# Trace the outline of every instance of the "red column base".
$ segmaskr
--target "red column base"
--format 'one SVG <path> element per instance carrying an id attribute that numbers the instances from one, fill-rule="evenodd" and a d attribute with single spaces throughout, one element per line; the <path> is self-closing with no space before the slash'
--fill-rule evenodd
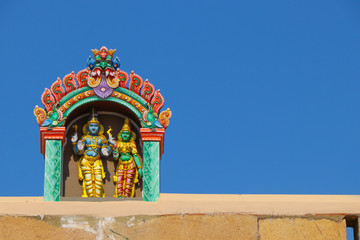
<path id="1" fill-rule="evenodd" d="M 141 141 L 156 141 L 160 142 L 160 157 L 161 157 L 164 151 L 164 143 L 165 129 L 163 128 L 150 129 L 148 128 L 140 128 Z"/>
<path id="2" fill-rule="evenodd" d="M 62 140 L 62 144 L 64 144 L 65 136 L 65 127 L 57 127 L 50 129 L 49 129 L 46 127 L 40 127 L 40 136 L 41 148 L 40 150 L 44 157 L 45 157 L 45 141 L 48 140 Z"/>

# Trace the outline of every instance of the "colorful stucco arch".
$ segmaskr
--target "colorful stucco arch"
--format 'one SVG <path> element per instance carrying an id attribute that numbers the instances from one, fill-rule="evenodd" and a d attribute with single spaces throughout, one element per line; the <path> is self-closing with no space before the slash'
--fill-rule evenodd
<path id="1" fill-rule="evenodd" d="M 46 88 L 41 96 L 41 100 L 45 109 L 35 106 L 34 113 L 37 121 L 40 127 L 41 151 L 45 159 L 45 168 L 44 197 L 46 201 L 59 201 L 60 197 L 62 149 L 65 138 L 65 127 L 67 123 L 67 119 L 73 111 L 85 104 L 96 102 L 112 102 L 121 105 L 130 111 L 137 117 L 140 124 L 140 132 L 143 145 L 144 176 L 143 179 L 143 197 L 145 201 L 156 201 L 159 196 L 160 187 L 159 176 L 159 163 L 161 156 L 164 151 L 164 136 L 165 130 L 169 124 L 171 113 L 170 109 L 160 112 L 164 104 L 164 99 L 159 90 L 155 91 L 154 86 L 146 79 L 145 81 L 133 71 L 130 74 L 130 79 L 127 73 L 119 69 L 120 62 L 118 58 L 112 59 L 116 50 L 108 49 L 104 46 L 99 50 L 92 50 L 94 57 L 100 56 L 103 58 L 108 57 L 111 61 L 111 65 L 106 66 L 96 67 L 96 62 L 89 57 L 88 62 L 88 68 L 81 70 L 76 74 L 73 72 L 65 76 L 62 81 L 59 77 L 51 86 L 50 89 Z"/>

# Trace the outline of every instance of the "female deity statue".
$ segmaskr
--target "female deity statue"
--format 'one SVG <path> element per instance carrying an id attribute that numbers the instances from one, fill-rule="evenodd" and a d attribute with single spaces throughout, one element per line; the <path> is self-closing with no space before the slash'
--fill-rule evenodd
<path id="1" fill-rule="evenodd" d="M 122 129 L 118 135 L 118 140 L 114 147 L 113 156 L 115 160 L 118 160 L 118 164 L 116 170 L 116 174 L 113 178 L 116 185 L 115 189 L 115 193 L 114 197 L 134 197 L 134 193 L 135 185 L 142 176 L 142 171 L 141 162 L 139 158 L 137 149 L 135 141 L 136 137 L 135 133 L 131 131 L 128 117 L 126 119 Z"/>
<path id="2" fill-rule="evenodd" d="M 82 181 L 82 197 L 105 197 L 103 179 L 105 178 L 105 174 L 102 162 L 100 157 L 106 157 L 110 155 L 114 142 L 110 132 L 108 130 L 109 137 L 108 141 L 103 134 L 104 129 L 98 120 L 96 112 L 93 107 L 88 123 L 83 126 L 83 136 L 79 141 L 76 131 L 71 140 L 73 147 L 74 153 L 81 156 L 78 163 L 79 173 L 79 180 Z"/>

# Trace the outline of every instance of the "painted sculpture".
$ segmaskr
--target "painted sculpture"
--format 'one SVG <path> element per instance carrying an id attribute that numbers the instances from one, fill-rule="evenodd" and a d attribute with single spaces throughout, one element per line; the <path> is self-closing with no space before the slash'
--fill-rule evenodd
<path id="1" fill-rule="evenodd" d="M 59 77 L 51 86 L 50 89 L 46 88 L 41 96 L 41 100 L 46 109 L 36 106 L 34 110 L 34 114 L 39 125 L 43 127 L 54 128 L 66 125 L 66 120 L 69 114 L 76 108 L 81 105 L 83 100 L 90 102 L 107 99 L 106 100 L 124 105 L 136 114 L 140 121 L 143 128 L 148 128 L 152 129 L 159 128 L 167 128 L 171 114 L 170 110 L 159 112 L 163 106 L 165 101 L 159 89 L 155 91 L 154 85 L 150 83 L 148 79 L 144 80 L 132 70 L 130 76 L 125 72 L 119 69 L 120 65 L 120 61 L 118 57 L 112 58 L 117 49 L 108 49 L 104 46 L 99 49 L 95 49 L 91 50 L 95 59 L 90 56 L 87 62 L 87 68 L 80 71 L 76 74 L 72 72 L 64 76 L 62 82 Z"/>
<path id="2" fill-rule="evenodd" d="M 135 141 L 136 137 L 135 133 L 131 131 L 129 120 L 127 117 L 122 129 L 118 135 L 118 140 L 115 145 L 115 148 L 113 152 L 113 156 L 115 160 L 118 160 L 118 164 L 116 169 L 116 173 L 112 180 L 115 182 L 115 193 L 114 197 L 126 197 L 124 198 L 134 197 L 135 184 L 137 183 L 139 178 L 142 178 L 142 169 L 141 162 L 138 155 L 138 152 Z"/>
<path id="3" fill-rule="evenodd" d="M 82 197 L 105 197 L 103 179 L 105 178 L 105 174 L 101 158 L 109 156 L 112 150 L 114 144 L 114 140 L 108 130 L 109 137 L 108 141 L 103 134 L 104 130 L 98 119 L 96 112 L 93 107 L 88 123 L 83 126 L 83 135 L 80 141 L 75 130 L 75 133 L 71 139 L 73 146 L 74 153 L 81 156 L 78 163 L 79 173 L 79 180 L 82 181 Z"/>
<path id="4" fill-rule="evenodd" d="M 66 134 L 71 126 L 69 120 L 73 119 L 78 108 L 86 105 L 100 107 L 108 102 L 126 109 L 136 116 L 140 131 L 140 136 L 143 148 L 143 197 L 145 201 L 157 201 L 160 192 L 159 179 L 160 158 L 164 151 L 164 137 L 172 112 L 168 109 L 161 112 L 165 100 L 160 92 L 148 79 L 144 80 L 133 71 L 128 73 L 120 69 L 120 59 L 114 56 L 116 49 L 108 49 L 104 46 L 99 49 L 92 49 L 93 56 L 88 57 L 87 67 L 77 72 L 71 72 L 62 78 L 58 78 L 46 88 L 41 96 L 41 101 L 45 108 L 35 106 L 34 113 L 37 122 L 40 127 L 41 151 L 45 160 L 44 197 L 45 201 L 59 201 L 61 192 L 62 170 L 62 159 L 64 152 L 64 146 L 71 141 L 66 141 Z M 102 183 L 103 171 L 101 165 L 101 157 L 111 153 L 110 133 L 108 141 L 102 134 L 104 130 L 100 124 L 91 133 L 88 122 L 85 128 L 84 135 L 79 144 L 76 133 L 73 137 L 75 152 L 80 155 L 82 160 L 95 164 L 92 168 L 79 164 L 79 174 L 83 184 L 83 196 L 104 196 Z M 91 192 L 89 177 L 95 176 L 95 172 L 89 175 L 89 169 L 94 171 L 96 166 L 96 184 L 98 184 L 98 190 Z M 99 138 L 99 142 L 94 142 L 99 146 L 92 150 L 97 156 L 91 159 L 87 153 L 92 143 L 92 137 Z M 118 148 L 114 149 L 119 155 L 119 163 L 123 162 Z M 137 170 L 138 177 L 142 176 L 142 170 Z M 131 155 L 137 165 L 135 153 Z M 119 138 L 123 144 L 128 140 Z M 135 184 L 135 175 L 132 179 Z M 122 196 L 119 192 L 116 196 Z"/>
<path id="5" fill-rule="evenodd" d="M 106 47 L 102 47 L 100 50 L 94 49 L 92 50 L 95 60 L 90 57 L 88 59 L 88 66 L 91 71 L 91 73 L 88 79 L 88 85 L 93 88 L 94 93 L 101 98 L 108 98 L 112 94 L 114 89 L 118 87 L 120 79 L 116 75 L 116 69 L 120 66 L 120 61 L 117 56 L 113 61 L 113 54 L 117 51 L 113 49 L 107 49 Z"/>

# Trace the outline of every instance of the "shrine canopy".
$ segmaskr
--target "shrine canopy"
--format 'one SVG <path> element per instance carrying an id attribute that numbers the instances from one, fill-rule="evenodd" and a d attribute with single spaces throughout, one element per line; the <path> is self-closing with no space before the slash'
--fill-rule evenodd
<path id="1" fill-rule="evenodd" d="M 138 119 L 141 125 L 142 132 L 160 132 L 168 127 L 171 114 L 170 109 L 160 112 L 165 102 L 160 90 L 155 90 L 154 85 L 150 83 L 148 79 L 144 80 L 132 70 L 130 76 L 124 71 L 120 70 L 120 61 L 118 57 L 112 59 L 116 49 L 108 49 L 104 46 L 99 49 L 91 50 L 94 56 L 95 60 L 90 56 L 87 61 L 87 67 L 76 74 L 72 72 L 64 76 L 62 80 L 59 77 L 50 87 L 45 89 L 41 97 L 41 101 L 45 109 L 35 105 L 34 114 L 39 125 L 40 126 L 49 130 L 53 129 L 52 138 L 56 135 L 56 131 L 61 127 L 65 127 L 69 116 L 74 110 L 85 104 L 102 101 L 109 101 L 120 105 L 131 111 Z M 41 151 L 44 155 L 44 145 L 42 142 L 41 147 Z M 149 134 L 147 140 L 157 136 Z M 161 155 L 163 152 L 163 140 L 161 148 Z M 41 135 L 42 140 L 47 138 Z"/>

